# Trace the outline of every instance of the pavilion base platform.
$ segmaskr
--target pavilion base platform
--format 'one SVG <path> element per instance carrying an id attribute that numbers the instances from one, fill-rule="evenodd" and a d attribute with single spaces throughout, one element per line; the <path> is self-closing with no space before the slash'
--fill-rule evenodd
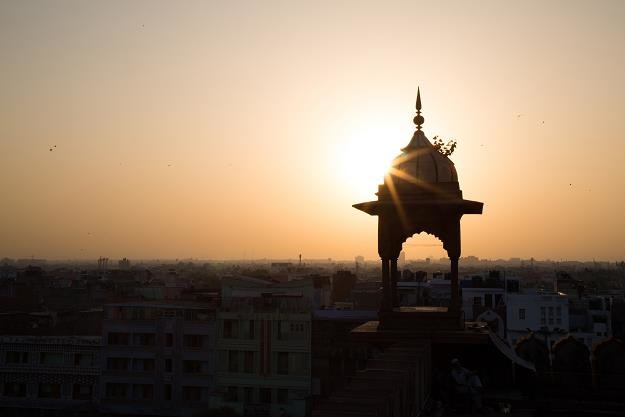
<path id="1" fill-rule="evenodd" d="M 438 307 L 419 306 L 415 307 L 399 307 L 392 310 L 379 312 L 379 330 L 401 330 L 414 331 L 419 329 L 426 330 L 430 329 L 441 330 L 460 330 L 464 329 L 464 324 L 463 315 L 460 310 L 446 307 Z"/>
<path id="2" fill-rule="evenodd" d="M 479 322 L 470 322 L 459 324 L 451 317 L 445 316 L 445 313 L 434 313 L 433 316 L 443 316 L 443 320 L 439 321 L 430 316 L 431 322 L 427 323 L 425 314 L 400 313 L 395 312 L 394 316 L 397 321 L 390 324 L 382 320 L 389 317 L 381 316 L 381 321 L 370 321 L 355 328 L 351 331 L 351 336 L 354 340 L 374 345 L 383 349 L 401 342 L 427 340 L 433 345 L 487 345 L 491 343 L 488 329 L 485 323 Z"/>

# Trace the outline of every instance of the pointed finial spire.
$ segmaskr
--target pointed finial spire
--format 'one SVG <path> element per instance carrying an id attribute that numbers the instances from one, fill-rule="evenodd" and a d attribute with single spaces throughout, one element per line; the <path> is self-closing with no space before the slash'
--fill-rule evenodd
<path id="1" fill-rule="evenodd" d="M 416 106 L 417 114 L 414 118 L 413 120 L 416 126 L 418 131 L 421 131 L 421 127 L 424 122 L 424 119 L 422 115 L 421 117 L 421 107 L 422 109 L 420 94 L 420 88 L 418 87 L 417 97 L 416 102 Z"/>
<path id="2" fill-rule="evenodd" d="M 416 108 L 419 112 L 420 111 L 422 107 L 421 104 L 420 92 L 420 88 L 418 86 L 418 90 L 416 104 Z"/>

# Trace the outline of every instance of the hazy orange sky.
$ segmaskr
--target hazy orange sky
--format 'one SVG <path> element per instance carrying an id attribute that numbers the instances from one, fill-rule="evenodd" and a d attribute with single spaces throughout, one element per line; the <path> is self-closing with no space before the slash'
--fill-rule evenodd
<path id="1" fill-rule="evenodd" d="M 417 85 L 421 86 L 425 134 L 459 141 L 454 159 L 465 198 L 486 202 L 483 215 L 463 218 L 463 256 L 623 260 L 625 244 L 625 1 L 404 2 L 380 1 L 197 1 L 1 1 L 0 7 L 0 257 L 94 258 L 98 256 L 140 258 L 296 258 L 300 252 L 304 258 L 376 258 L 376 219 L 351 208 L 352 203 L 371 200 L 389 162 L 410 139 Z M 440 247 L 408 245 L 408 257 L 444 256 Z M 421 237 L 409 243 L 428 244 L 436 240 Z"/>

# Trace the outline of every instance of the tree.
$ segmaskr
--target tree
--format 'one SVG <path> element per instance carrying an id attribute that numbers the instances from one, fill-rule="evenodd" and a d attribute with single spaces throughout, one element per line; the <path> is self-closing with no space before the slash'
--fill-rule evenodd
<path id="1" fill-rule="evenodd" d="M 433 137 L 433 145 L 436 150 L 440 153 L 445 156 L 449 156 L 453 153 L 457 146 L 457 143 L 454 139 L 450 140 L 446 143 L 437 135 Z"/>

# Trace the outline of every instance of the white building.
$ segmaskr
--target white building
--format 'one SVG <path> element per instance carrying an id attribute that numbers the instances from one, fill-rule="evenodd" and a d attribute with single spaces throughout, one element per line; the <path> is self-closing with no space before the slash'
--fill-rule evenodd
<path id="1" fill-rule="evenodd" d="M 523 292 L 507 294 L 506 300 L 507 340 L 514 345 L 519 338 L 528 334 L 528 330 L 543 336 L 547 341 L 549 345 L 569 332 L 569 299 L 567 294 L 551 292 L 537 292 L 533 293 Z"/>

